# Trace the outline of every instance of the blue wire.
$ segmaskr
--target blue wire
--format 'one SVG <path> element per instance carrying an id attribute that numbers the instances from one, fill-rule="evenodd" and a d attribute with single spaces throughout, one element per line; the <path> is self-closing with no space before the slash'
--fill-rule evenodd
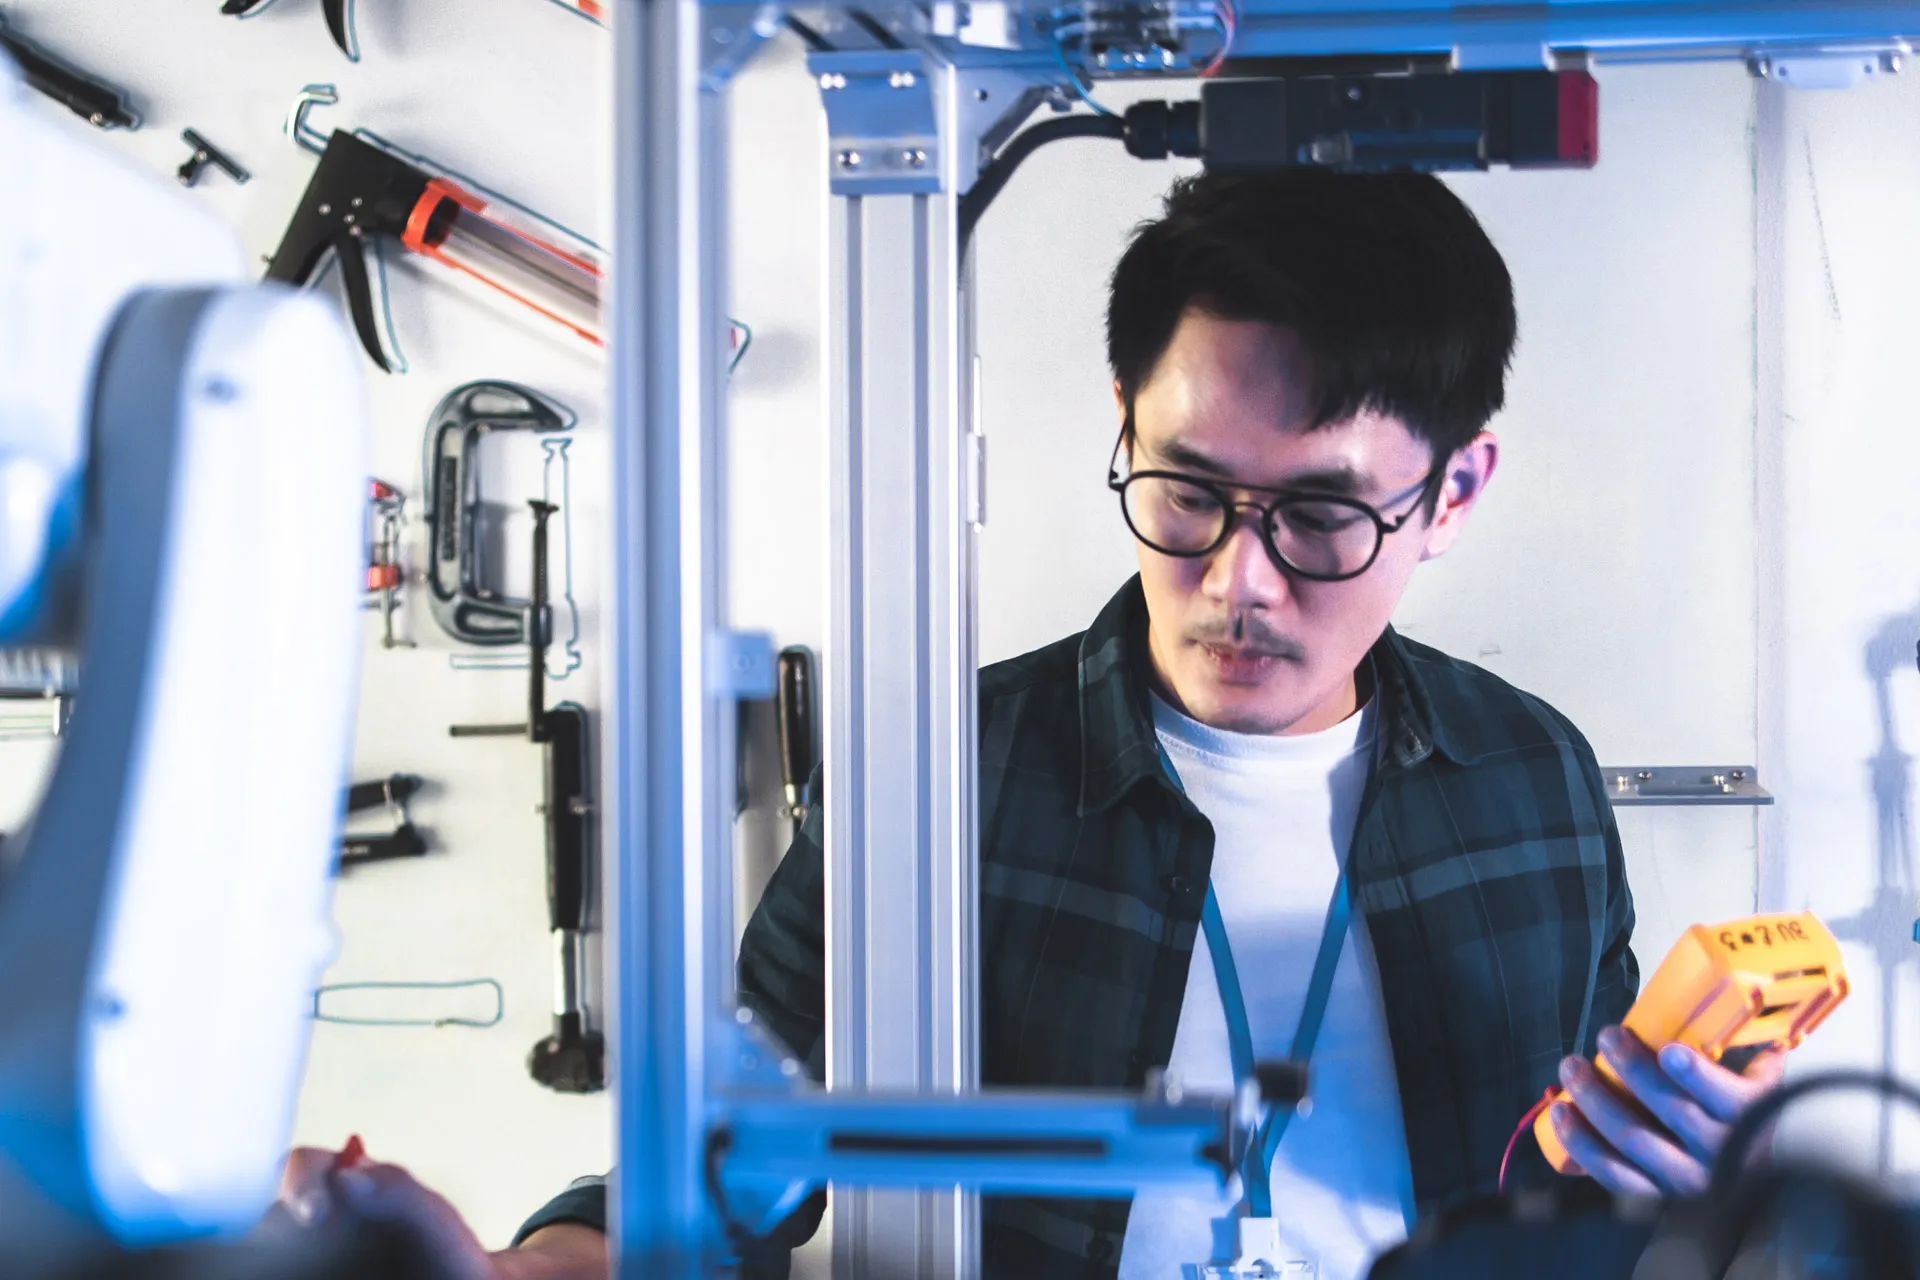
<path id="1" fill-rule="evenodd" d="M 1103 116 L 1112 117 L 1116 114 L 1092 98 L 1089 91 L 1082 83 L 1078 73 L 1068 61 L 1057 33 L 1057 29 L 1049 29 L 1048 35 L 1051 46 L 1058 62 L 1077 96 L 1096 113 Z"/>
<path id="2" fill-rule="evenodd" d="M 504 996 L 501 984 L 491 977 L 447 982 L 408 982 L 376 981 L 327 984 L 314 991 L 311 1017 L 315 1021 L 346 1025 L 382 1027 L 431 1027 L 460 1026 L 484 1029 L 498 1025 L 504 1017 Z M 464 1017 L 396 1019 L 343 1017 L 321 1013 L 321 997 L 331 992 L 379 990 L 435 991 L 490 987 L 494 995 L 494 1010 L 490 1018 L 485 1021 Z"/>
<path id="3" fill-rule="evenodd" d="M 733 356 L 727 368 L 727 374 L 732 375 L 746 355 L 753 342 L 753 332 L 750 326 L 741 320 L 733 319 L 729 323 L 741 330 L 743 336 L 741 344 Z"/>

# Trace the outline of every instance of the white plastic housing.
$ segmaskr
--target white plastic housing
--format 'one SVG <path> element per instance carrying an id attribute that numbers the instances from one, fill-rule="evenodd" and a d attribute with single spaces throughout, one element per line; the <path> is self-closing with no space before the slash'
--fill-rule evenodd
<path id="1" fill-rule="evenodd" d="M 173 476 L 171 573 L 152 644 L 147 717 L 137 736 L 127 819 L 103 916 L 81 1053 L 84 1140 L 102 1221 L 129 1243 L 250 1226 L 271 1202 L 288 1142 L 309 1033 L 310 995 L 335 946 L 327 905 L 358 676 L 366 433 L 358 353 L 327 303 L 286 289 L 256 288 L 222 296 L 201 327 L 183 383 L 181 450 Z"/>

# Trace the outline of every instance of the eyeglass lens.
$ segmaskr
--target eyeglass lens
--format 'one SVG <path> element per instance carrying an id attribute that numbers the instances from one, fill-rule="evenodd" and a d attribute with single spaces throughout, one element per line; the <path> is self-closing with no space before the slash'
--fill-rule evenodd
<path id="1" fill-rule="evenodd" d="M 1336 500 L 1300 497 L 1280 499 L 1266 516 L 1266 528 L 1274 549 L 1287 564 L 1306 575 L 1331 578 L 1353 575 L 1365 570 L 1377 553 L 1381 536 L 1378 524 L 1359 506 Z M 1223 493 L 1206 486 L 1163 475 L 1137 475 L 1126 482 L 1122 492 L 1125 514 L 1136 535 L 1156 549 L 1174 555 L 1202 555 L 1222 541 L 1231 509 Z"/>

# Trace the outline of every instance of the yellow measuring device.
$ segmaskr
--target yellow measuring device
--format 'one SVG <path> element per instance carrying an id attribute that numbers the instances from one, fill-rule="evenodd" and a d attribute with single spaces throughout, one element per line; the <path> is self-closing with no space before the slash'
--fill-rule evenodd
<path id="1" fill-rule="evenodd" d="M 1792 914 L 1758 915 L 1715 926 L 1695 925 L 1679 939 L 1644 988 L 1621 1024 L 1654 1051 L 1675 1042 L 1687 1045 L 1716 1062 L 1733 1049 L 1794 1048 L 1847 997 L 1849 987 L 1837 942 L 1810 911 Z M 1540 1151 L 1557 1171 L 1567 1172 L 1574 1164 L 1553 1130 L 1549 1108 L 1562 1095 L 1556 1090 L 1533 1122 Z M 1604 1055 L 1596 1055 L 1595 1066 L 1612 1085 L 1621 1086 L 1619 1075 Z"/>

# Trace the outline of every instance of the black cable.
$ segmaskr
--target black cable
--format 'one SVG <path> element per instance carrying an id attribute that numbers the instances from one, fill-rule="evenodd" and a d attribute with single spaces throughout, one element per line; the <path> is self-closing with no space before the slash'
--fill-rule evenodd
<path id="1" fill-rule="evenodd" d="M 1742 1115 L 1725 1140 L 1714 1166 L 1709 1195 L 1726 1195 L 1740 1179 L 1751 1148 L 1765 1128 L 1772 1123 L 1793 1103 L 1811 1094 L 1847 1089 L 1863 1089 L 1906 1102 L 1920 1110 L 1920 1090 L 1890 1075 L 1860 1070 L 1841 1070 L 1814 1075 L 1772 1089 Z"/>
<path id="2" fill-rule="evenodd" d="M 1124 118 L 1089 114 L 1078 114 L 1053 118 L 1030 126 L 1009 140 L 981 171 L 974 184 L 958 201 L 958 244 L 963 257 L 979 220 L 1022 162 L 1038 148 L 1056 140 L 1079 137 L 1099 137 L 1123 140 L 1128 132 Z"/>
<path id="3" fill-rule="evenodd" d="M 850 8 L 848 12 L 849 17 L 883 48 L 890 50 L 901 50 L 905 48 L 904 44 L 869 13 L 859 8 Z"/>
<path id="4" fill-rule="evenodd" d="M 784 19 L 785 26 L 798 37 L 814 52 L 835 52 L 835 47 L 819 33 L 796 17 L 788 13 Z"/>

